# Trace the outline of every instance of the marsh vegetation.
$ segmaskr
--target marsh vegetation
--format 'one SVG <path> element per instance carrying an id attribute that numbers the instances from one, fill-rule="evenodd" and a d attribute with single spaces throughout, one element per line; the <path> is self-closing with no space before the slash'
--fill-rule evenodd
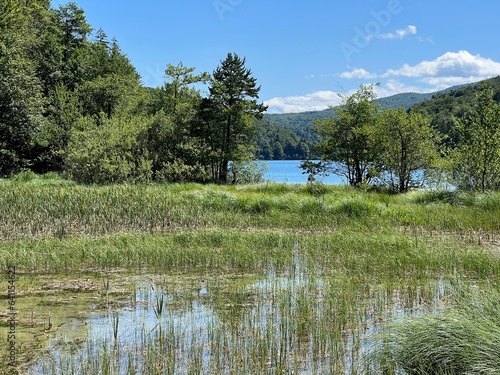
<path id="1" fill-rule="evenodd" d="M 337 186 L 268 184 L 237 186 L 178 184 L 111 185 L 102 187 L 78 185 L 52 176 L 1 180 L 1 223 L 0 263 L 3 268 L 14 263 L 17 267 L 18 351 L 18 373 L 140 374 L 177 373 L 410 373 L 495 373 L 498 368 L 498 294 L 500 217 L 500 194 L 422 191 L 399 195 Z M 443 342 L 447 342 L 458 351 L 444 350 Z M 1 281 L 1 289 L 7 291 L 7 278 Z M 7 311 L 7 299 L 0 310 Z"/>

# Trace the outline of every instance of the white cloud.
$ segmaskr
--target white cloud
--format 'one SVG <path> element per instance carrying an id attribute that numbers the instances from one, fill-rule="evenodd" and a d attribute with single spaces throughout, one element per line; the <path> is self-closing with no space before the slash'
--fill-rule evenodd
<path id="1" fill-rule="evenodd" d="M 415 92 L 419 93 L 432 92 L 447 88 L 456 85 L 476 82 L 500 75 L 500 63 L 478 55 L 473 55 L 466 51 L 448 52 L 431 61 L 423 61 L 414 65 L 405 64 L 400 69 L 389 69 L 382 75 L 375 75 L 362 68 L 354 68 L 350 71 L 344 72 L 337 76 L 347 79 L 357 78 L 369 80 L 375 78 L 380 79 L 381 85 L 374 88 L 379 98 L 402 93 Z M 342 100 L 335 91 L 318 91 L 302 96 L 280 97 L 271 99 L 265 102 L 269 107 L 269 113 L 284 113 L 320 110 L 326 109 L 328 106 L 341 104 Z M 351 95 L 357 88 L 350 88 L 343 95 Z"/>
<path id="2" fill-rule="evenodd" d="M 381 98 L 394 95 L 396 94 L 413 92 L 418 93 L 432 92 L 437 90 L 426 88 L 422 88 L 421 86 L 417 86 L 412 84 L 406 84 L 396 80 L 391 79 L 383 83 L 381 86 L 374 87 L 378 98 Z"/>
<path id="3" fill-rule="evenodd" d="M 401 77 L 418 78 L 422 82 L 433 86 L 434 89 L 440 89 L 455 85 L 475 82 L 495 76 L 500 75 L 500 63 L 477 55 L 472 55 L 467 51 L 463 50 L 458 52 L 448 52 L 434 60 L 430 61 L 423 61 L 413 66 L 406 64 L 398 69 L 389 69 L 384 75 L 384 77 L 398 76 Z"/>
<path id="4" fill-rule="evenodd" d="M 395 70 L 391 69 L 387 71 L 386 76 L 424 77 L 488 77 L 500 75 L 500 63 L 494 61 L 490 59 L 484 58 L 479 55 L 473 55 L 463 50 L 458 52 L 448 52 L 432 61 L 424 61 L 412 66 L 406 64 L 402 67 Z"/>
<path id="5" fill-rule="evenodd" d="M 403 29 L 399 29 L 391 33 L 382 34 L 376 35 L 371 35 L 370 34 L 369 39 L 403 39 L 407 36 L 410 35 L 414 35 L 418 32 L 416 26 L 412 25 L 408 25 L 407 27 Z"/>
<path id="6" fill-rule="evenodd" d="M 268 113 L 287 113 L 323 110 L 327 108 L 331 105 L 337 105 L 341 103 L 341 99 L 336 92 L 330 91 L 319 91 L 301 96 L 279 97 L 273 98 L 263 103 L 269 106 Z"/>
<path id="7" fill-rule="evenodd" d="M 372 79 L 377 77 L 377 75 L 369 72 L 364 69 L 360 68 L 356 69 L 351 70 L 353 71 L 348 72 L 344 72 L 339 75 L 341 78 L 350 79 L 356 78 L 359 79 Z"/>

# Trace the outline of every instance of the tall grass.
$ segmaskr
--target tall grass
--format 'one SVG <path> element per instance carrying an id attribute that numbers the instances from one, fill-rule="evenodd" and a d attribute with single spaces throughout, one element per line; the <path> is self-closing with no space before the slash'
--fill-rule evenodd
<path id="1" fill-rule="evenodd" d="M 360 230 L 378 228 L 419 227 L 437 231 L 481 230 L 487 232 L 498 232 L 500 228 L 500 194 L 474 195 L 473 198 L 455 193 L 417 193 L 401 196 L 357 190 L 349 188 L 322 185 L 314 189 L 310 186 L 274 184 L 252 185 L 240 187 L 186 184 L 163 185 L 159 184 L 96 186 L 78 186 L 63 180 L 38 178 L 31 180 L 5 180 L 0 183 L 0 239 L 6 239 L 87 236 L 97 237 L 118 233 L 163 233 L 181 229 L 228 228 L 246 229 L 250 228 L 304 230 L 324 230 L 357 226 Z"/>
<path id="2" fill-rule="evenodd" d="M 179 270 L 226 272 L 260 270 L 276 267 L 280 269 L 291 259 L 293 245 L 298 242 L 303 250 L 315 261 L 326 265 L 335 273 L 351 272 L 372 279 L 389 277 L 424 277 L 455 273 L 482 278 L 500 272 L 500 265 L 497 254 L 475 243 L 468 243 L 452 237 L 423 237 L 417 233 L 385 230 L 362 233 L 355 230 L 334 231 L 329 233 L 294 233 L 268 230 L 243 232 L 238 230 L 214 229 L 213 230 L 179 231 L 161 235 L 143 234 L 121 234 L 95 239 L 89 238 L 51 239 L 4 241 L 0 244 L 0 268 L 15 263 L 20 272 L 66 272 L 110 268 L 124 268 L 132 271 L 147 269 L 169 272 Z"/>
<path id="3" fill-rule="evenodd" d="M 473 290 L 462 285 L 457 291 L 458 295 L 454 307 L 440 314 L 431 314 L 410 318 L 406 318 L 392 326 L 383 337 L 383 350 L 377 353 L 381 358 L 377 356 L 375 369 L 381 363 L 387 364 L 385 371 L 393 372 L 402 369 L 407 375 L 418 374 L 500 374 L 500 289 L 491 286 L 484 291 Z"/>

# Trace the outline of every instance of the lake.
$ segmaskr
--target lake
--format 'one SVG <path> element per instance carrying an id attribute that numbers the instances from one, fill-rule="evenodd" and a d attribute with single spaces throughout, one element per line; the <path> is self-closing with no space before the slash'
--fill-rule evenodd
<path id="1" fill-rule="evenodd" d="M 268 168 L 264 175 L 264 180 L 280 183 L 285 183 L 296 184 L 307 183 L 308 175 L 303 173 L 303 170 L 299 168 L 302 161 L 300 160 L 271 160 L 269 161 L 262 161 Z M 337 176 L 331 175 L 327 177 L 317 177 L 317 180 L 326 184 L 330 184 L 341 185 L 346 184 Z"/>

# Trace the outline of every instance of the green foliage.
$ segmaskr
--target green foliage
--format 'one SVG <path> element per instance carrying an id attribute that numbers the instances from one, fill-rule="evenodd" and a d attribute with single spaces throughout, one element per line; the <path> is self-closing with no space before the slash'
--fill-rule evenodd
<path id="1" fill-rule="evenodd" d="M 264 182 L 264 174 L 267 168 L 264 164 L 256 161 L 248 161 L 240 160 L 231 162 L 229 166 L 229 182 L 233 184 L 251 184 L 260 183 Z"/>
<path id="2" fill-rule="evenodd" d="M 250 69 L 245 68 L 246 58 L 241 59 L 237 54 L 229 53 L 213 73 L 213 77 L 210 83 L 210 94 L 205 107 L 205 116 L 204 137 L 210 148 L 210 155 L 212 170 L 212 178 L 214 182 L 228 183 L 228 175 L 229 161 L 245 160 L 247 152 L 253 148 L 255 129 L 252 121 L 253 117 L 261 118 L 267 107 L 257 102 L 260 86 L 258 87 Z"/>
<path id="3" fill-rule="evenodd" d="M 98 183 L 99 184 L 147 181 L 151 179 L 151 162 L 141 140 L 145 133 L 150 120 L 142 117 L 115 117 L 109 119 L 102 115 L 97 120 L 87 117 L 81 119 L 72 132 L 65 158 L 67 167 L 66 174 L 76 181 L 88 184 Z"/>
<path id="4" fill-rule="evenodd" d="M 279 125 L 268 122 L 262 119 L 254 119 L 254 123 L 256 134 L 255 140 L 257 149 L 256 154 L 257 158 L 264 160 L 280 160 L 284 159 L 291 160 L 296 160 L 305 159 L 311 156 L 310 153 L 314 146 L 313 142 L 300 137 L 289 130 Z"/>
<path id="5" fill-rule="evenodd" d="M 371 172 L 374 165 L 375 157 L 373 148 L 369 147 L 369 137 L 376 125 L 376 114 L 379 107 L 372 102 L 375 96 L 373 85 L 367 86 L 361 85 L 360 89 L 350 96 L 343 96 L 344 105 L 337 108 L 336 117 L 315 122 L 316 131 L 324 140 L 318 143 L 318 147 L 323 159 L 334 162 L 333 173 L 346 178 L 349 184 L 354 186 L 370 182 L 372 178 Z"/>
<path id="6" fill-rule="evenodd" d="M 496 77 L 478 83 L 459 87 L 453 87 L 438 93 L 433 94 L 431 99 L 415 105 L 411 108 L 412 112 L 420 113 L 431 120 L 431 126 L 446 138 L 443 139 L 446 145 L 452 147 L 460 141 L 460 135 L 456 127 L 455 119 L 461 118 L 468 112 L 474 109 L 477 94 L 482 90 L 484 85 L 491 87 L 497 93 L 500 89 L 500 77 Z M 498 95 L 494 99 L 498 102 Z"/>
<path id="7" fill-rule="evenodd" d="M 152 162 L 152 172 L 156 181 L 171 181 L 176 182 L 191 181 L 204 182 L 209 180 L 208 169 L 206 160 L 208 151 L 200 130 L 199 111 L 202 98 L 199 92 L 190 87 L 192 84 L 204 82 L 207 78 L 207 73 L 202 73 L 198 75 L 193 74 L 195 68 L 189 68 L 180 63 L 176 66 L 168 65 L 165 73 L 170 82 L 166 82 L 164 87 L 153 89 L 149 106 L 149 111 L 154 114 L 154 119 L 147 131 L 147 146 Z"/>
<path id="8" fill-rule="evenodd" d="M 326 174 L 328 164 L 321 161 L 317 162 L 314 162 L 310 160 L 306 160 L 302 161 L 299 167 L 303 170 L 302 174 L 307 174 L 308 176 L 308 183 L 310 184 L 315 182 L 318 175 L 320 176 Z"/>
<path id="9" fill-rule="evenodd" d="M 487 190 L 500 190 L 500 105 L 494 101 L 494 90 L 485 87 L 477 96 L 477 102 L 472 110 L 456 121 L 456 127 L 460 135 L 460 140 L 452 155 L 454 162 L 453 175 L 458 187 L 465 190 L 478 190 L 483 192 Z"/>
<path id="10" fill-rule="evenodd" d="M 2 16 L 0 20 L 0 176 L 7 176 L 29 167 L 33 152 L 34 140 L 39 129 L 44 124 L 45 120 L 42 114 L 43 108 L 42 86 L 37 73 L 37 61 L 29 58 L 33 51 L 38 51 L 41 47 L 37 38 L 37 34 L 42 32 L 43 23 L 37 22 L 36 11 L 47 12 L 38 3 L 33 4 L 34 9 L 25 4 L 9 1 L 0 3 L 0 12 Z"/>
<path id="11" fill-rule="evenodd" d="M 374 132 L 371 145 L 376 151 L 378 163 L 378 168 L 380 172 L 379 179 L 393 189 L 402 193 L 407 191 L 418 184 L 414 177 L 415 173 L 433 167 L 438 158 L 437 145 L 439 141 L 437 134 L 433 131 L 428 122 L 422 115 L 414 113 L 408 113 L 401 107 L 399 110 L 387 109 L 380 115 L 378 124 Z"/>
<path id="12" fill-rule="evenodd" d="M 61 52 L 61 60 L 57 62 L 57 73 L 58 79 L 57 83 L 62 83 L 72 91 L 76 89 L 78 85 L 85 81 L 84 72 L 87 67 L 83 65 L 84 59 L 82 59 L 88 47 L 87 39 L 92 30 L 91 26 L 87 23 L 86 17 L 83 9 L 79 8 L 76 3 L 71 2 L 63 6 L 62 4 L 58 9 L 53 10 L 57 22 L 57 26 L 59 33 L 59 41 Z"/>

